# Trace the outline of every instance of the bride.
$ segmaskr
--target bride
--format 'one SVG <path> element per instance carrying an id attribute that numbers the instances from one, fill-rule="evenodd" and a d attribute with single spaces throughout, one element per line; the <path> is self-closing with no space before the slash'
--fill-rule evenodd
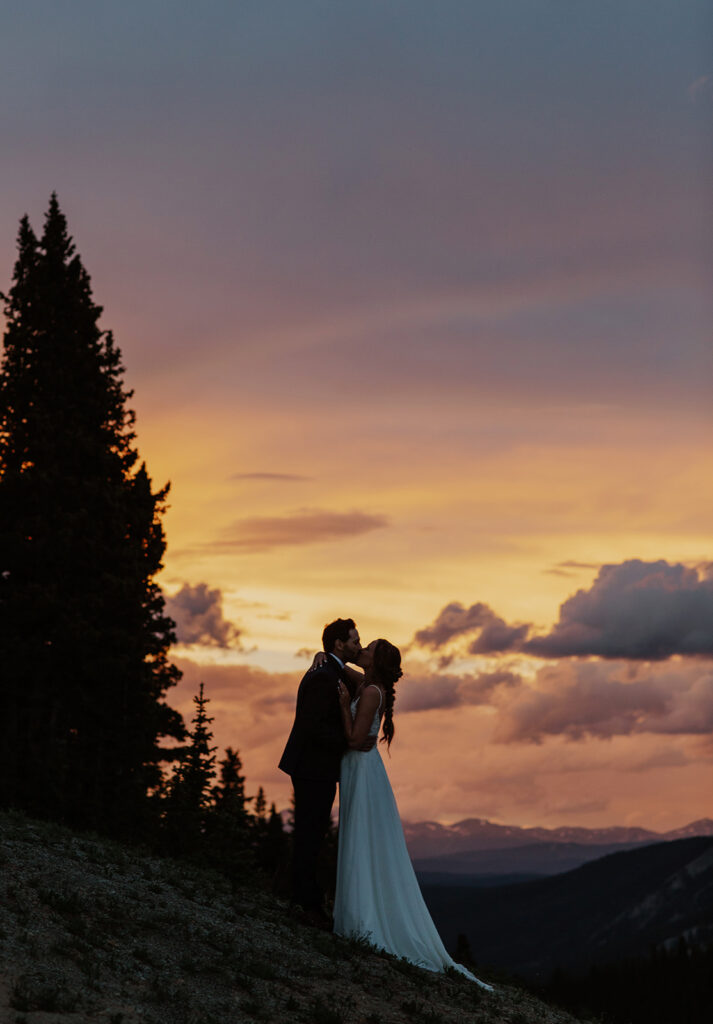
<path id="1" fill-rule="evenodd" d="M 426 969 L 438 972 L 453 968 L 486 989 L 492 989 L 448 956 L 423 899 L 409 856 L 393 792 L 376 744 L 367 751 L 361 749 L 369 737 L 376 739 L 383 721 L 382 739 L 389 747 L 394 735 L 393 714 L 396 682 L 402 674 L 400 650 L 386 640 L 379 638 L 362 650 L 359 663 L 364 669 L 364 675 L 349 669 L 350 678 L 359 686 L 352 701 L 344 683 L 339 682 L 339 697 L 348 749 L 341 761 L 339 831 L 336 892 L 334 911 L 334 931 L 344 936 L 364 938 L 375 946 Z"/>

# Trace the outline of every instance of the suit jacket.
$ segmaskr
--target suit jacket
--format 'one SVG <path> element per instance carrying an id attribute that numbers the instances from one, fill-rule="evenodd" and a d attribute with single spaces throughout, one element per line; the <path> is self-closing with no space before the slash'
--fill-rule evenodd
<path id="1" fill-rule="evenodd" d="M 297 778 L 325 781 L 335 781 L 339 779 L 341 758 L 347 746 L 344 734 L 337 685 L 341 678 L 351 693 L 353 688 L 351 682 L 333 657 L 329 655 L 323 665 L 306 673 L 299 685 L 294 723 L 279 765 L 281 770 Z"/>

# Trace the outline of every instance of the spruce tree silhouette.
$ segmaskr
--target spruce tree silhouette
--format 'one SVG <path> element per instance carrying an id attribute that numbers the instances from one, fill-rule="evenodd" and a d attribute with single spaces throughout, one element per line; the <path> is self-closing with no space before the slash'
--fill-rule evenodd
<path id="1" fill-rule="evenodd" d="M 286 881 L 285 875 L 288 838 L 281 816 L 278 812 L 274 801 L 270 807 L 270 811 L 260 856 L 260 864 L 273 881 L 273 887 L 279 890 L 284 889 Z"/>
<path id="2" fill-rule="evenodd" d="M 173 855 L 196 857 L 200 856 L 207 830 L 212 798 L 211 783 L 215 775 L 215 750 L 211 725 L 214 719 L 207 714 L 208 699 L 204 694 L 204 685 L 201 681 L 198 695 L 193 697 L 195 712 L 189 734 L 190 742 L 184 749 L 170 784 L 164 811 L 164 844 L 167 852 Z"/>
<path id="3" fill-rule="evenodd" d="M 219 763 L 219 784 L 212 789 L 213 804 L 207 820 L 208 859 L 211 864 L 217 867 L 234 880 L 242 879 L 253 870 L 254 862 L 251 846 L 251 825 L 252 819 L 247 806 L 250 799 L 245 793 L 245 777 L 242 773 L 243 765 L 238 751 L 228 747 L 225 751 L 225 756 Z"/>
<path id="4" fill-rule="evenodd" d="M 257 820 L 262 822 L 266 821 L 267 815 L 267 801 L 263 786 L 259 786 L 257 794 L 254 799 L 255 808 L 254 811 L 254 815 Z"/>
<path id="5" fill-rule="evenodd" d="M 225 756 L 219 763 L 219 784 L 213 788 L 212 793 L 216 820 L 225 821 L 229 828 L 241 833 L 247 838 L 249 823 L 249 816 L 247 805 L 250 799 L 245 792 L 245 777 L 242 773 L 243 765 L 238 751 L 227 746 Z"/>
<path id="6" fill-rule="evenodd" d="M 102 309 L 93 302 L 90 281 L 67 231 L 67 224 L 53 193 L 39 241 L 25 216 L 21 221 L 12 287 L 3 298 L 7 320 L 0 376 L 0 654 L 3 712 L 0 718 L 0 804 L 72 824 L 129 836 L 145 834 L 151 817 L 149 792 L 161 782 L 161 737 L 185 738 L 182 718 L 162 700 L 181 675 L 166 657 L 174 637 L 155 578 L 166 546 L 161 521 L 169 486 L 156 492 L 135 448 L 134 413 L 126 407 L 132 393 L 124 388 L 122 359 L 111 333 L 97 326 Z"/>
<path id="7" fill-rule="evenodd" d="M 252 834 L 251 838 L 252 846 L 258 857 L 261 857 L 267 839 L 268 823 L 268 807 L 266 795 L 263 787 L 259 785 L 257 793 L 253 799 L 254 809 L 251 819 L 251 830 Z"/>

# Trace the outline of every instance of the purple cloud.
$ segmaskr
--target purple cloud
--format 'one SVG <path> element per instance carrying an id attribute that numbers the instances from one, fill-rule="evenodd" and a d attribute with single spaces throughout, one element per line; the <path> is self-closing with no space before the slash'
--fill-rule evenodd
<path id="1" fill-rule="evenodd" d="M 252 517 L 236 521 L 228 531 L 226 537 L 209 545 L 214 548 L 239 550 L 249 552 L 263 551 L 282 546 L 314 544 L 357 536 L 389 525 L 386 516 L 370 514 L 357 510 L 343 513 L 316 509 L 301 509 L 287 515 L 271 517 Z"/>
<path id="2" fill-rule="evenodd" d="M 502 652 L 518 648 L 527 635 L 530 627 L 526 625 L 509 626 L 503 619 L 496 615 L 488 605 L 481 602 L 474 604 L 467 608 L 458 602 L 452 602 L 444 607 L 431 625 L 420 630 L 415 634 L 414 641 L 418 645 L 437 651 L 456 638 L 477 632 L 478 636 L 470 643 L 469 652 L 481 654 Z"/>
<path id="3" fill-rule="evenodd" d="M 242 649 L 240 629 L 224 618 L 222 605 L 223 599 L 221 589 L 211 589 L 206 583 L 200 583 L 193 586 L 187 583 L 174 595 L 165 599 L 166 612 L 175 620 L 177 637 L 180 643 L 229 648 Z"/>
<path id="4" fill-rule="evenodd" d="M 699 569 L 660 560 L 651 563 L 632 558 L 619 564 L 603 565 L 590 589 L 580 589 L 560 606 L 558 622 L 547 635 L 532 635 L 533 624 L 509 624 L 481 601 L 467 608 L 456 601 L 446 605 L 431 625 L 416 632 L 413 643 L 441 653 L 441 666 L 454 658 L 453 645 L 462 640 L 461 651 L 471 654 L 522 653 L 550 659 L 573 657 L 600 657 L 605 659 L 664 660 L 675 655 L 694 656 L 713 656 L 713 574 L 709 566 Z"/>
<path id="5" fill-rule="evenodd" d="M 464 675 L 407 673 L 403 683 L 399 685 L 397 692 L 398 711 L 410 712 L 459 707 L 467 705 L 474 706 L 486 705 L 491 703 L 496 690 L 502 688 L 507 690 L 517 688 L 521 683 L 520 676 L 507 670 Z"/>
<path id="6" fill-rule="evenodd" d="M 619 564 L 602 566 L 590 590 L 580 590 L 561 605 L 558 621 L 548 635 L 532 638 L 522 645 L 522 652 L 548 658 L 577 656 L 661 660 L 676 654 L 691 655 L 713 655 L 713 577 L 709 572 L 700 577 L 698 570 L 662 560 L 648 563 L 634 558 Z"/>
<path id="7" fill-rule="evenodd" d="M 519 689 L 516 698 L 500 704 L 496 738 L 502 742 L 541 742 L 548 736 L 562 736 L 578 741 L 588 736 L 606 739 L 618 736 L 646 733 L 673 735 L 706 735 L 713 731 L 713 664 L 683 663 L 673 665 L 633 666 L 628 662 L 594 662 L 572 661 L 544 668 L 539 672 L 534 686 L 524 686 Z"/>

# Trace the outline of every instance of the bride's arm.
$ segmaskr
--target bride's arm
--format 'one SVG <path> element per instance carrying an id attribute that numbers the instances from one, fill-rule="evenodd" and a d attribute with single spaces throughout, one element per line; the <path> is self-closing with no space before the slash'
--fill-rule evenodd
<path id="1" fill-rule="evenodd" d="M 345 664 L 343 671 L 343 674 L 347 675 L 354 687 L 354 693 L 360 687 L 364 680 L 364 674 L 362 671 L 355 669 L 349 664 Z"/>
<path id="2" fill-rule="evenodd" d="M 355 669 L 350 665 L 346 663 L 342 671 L 350 680 L 353 685 L 354 693 L 364 681 L 364 672 Z M 324 651 L 317 651 L 312 661 L 311 669 L 317 668 L 324 664 L 328 657 Z"/>
<path id="3" fill-rule="evenodd" d="M 370 749 L 373 744 L 366 745 L 369 731 L 380 703 L 380 692 L 376 686 L 370 685 L 363 690 L 359 700 L 356 717 L 353 721 L 351 715 L 349 693 L 345 685 L 339 682 L 339 696 L 344 730 L 349 748 L 363 750 Z"/>

